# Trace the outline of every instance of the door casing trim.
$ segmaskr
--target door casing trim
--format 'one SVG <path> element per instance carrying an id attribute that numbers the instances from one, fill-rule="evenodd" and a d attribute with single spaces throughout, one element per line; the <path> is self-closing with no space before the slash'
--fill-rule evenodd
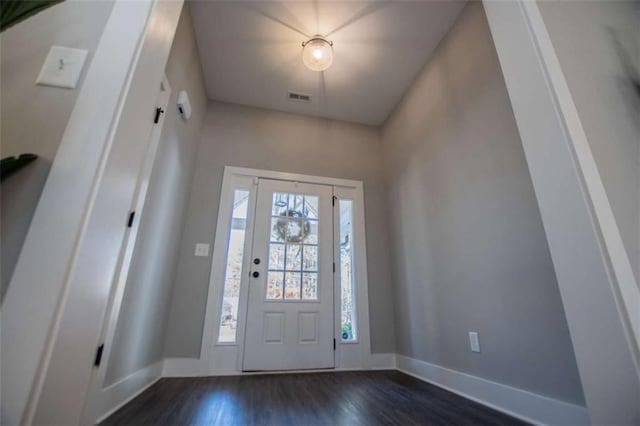
<path id="1" fill-rule="evenodd" d="M 241 286 L 236 344 L 222 344 L 216 343 L 218 320 L 220 316 L 222 287 L 220 278 L 224 273 L 228 240 L 226 236 L 230 218 L 229 214 L 233 200 L 233 188 L 254 187 L 259 178 L 295 182 L 329 185 L 334 187 L 334 192 L 339 196 L 348 196 L 354 203 L 354 222 L 356 286 L 358 337 L 357 342 L 341 342 L 339 332 L 339 309 L 335 309 L 336 336 L 335 369 L 370 369 L 371 363 L 366 246 L 363 186 L 361 181 L 238 167 L 225 166 L 216 227 L 216 234 L 212 254 L 208 293 L 200 356 L 198 361 L 200 375 L 217 375 L 226 373 L 240 373 L 243 359 L 246 312 L 248 301 L 247 285 L 243 282 Z M 250 208 L 255 209 L 256 192 L 254 188 L 250 196 Z M 245 256 L 242 270 L 248 270 L 249 256 Z M 245 243 L 246 248 L 252 245 L 253 235 L 249 235 Z M 253 214 L 250 214 L 248 227 L 253 228 Z M 334 306 L 338 306 L 337 300 L 334 295 Z M 337 286 L 333 289 L 337 293 Z"/>

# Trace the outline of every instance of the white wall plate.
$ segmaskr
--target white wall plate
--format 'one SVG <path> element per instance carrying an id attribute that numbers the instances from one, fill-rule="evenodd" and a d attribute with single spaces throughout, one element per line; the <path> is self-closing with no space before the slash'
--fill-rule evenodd
<path id="1" fill-rule="evenodd" d="M 204 257 L 209 256 L 210 245 L 209 244 L 201 243 L 197 243 L 195 246 L 195 256 Z"/>
<path id="2" fill-rule="evenodd" d="M 36 81 L 36 84 L 50 86 L 66 88 L 72 89 L 76 87 L 85 61 L 88 54 L 88 50 L 77 49 L 58 46 L 52 46 L 48 54 L 44 64 Z"/>
<path id="3" fill-rule="evenodd" d="M 472 352 L 480 352 L 480 348 L 479 337 L 478 332 L 469 332 L 470 346 Z"/>

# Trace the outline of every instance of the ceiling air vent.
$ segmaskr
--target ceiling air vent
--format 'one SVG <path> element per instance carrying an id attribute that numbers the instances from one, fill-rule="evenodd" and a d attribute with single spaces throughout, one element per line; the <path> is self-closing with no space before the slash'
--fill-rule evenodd
<path id="1" fill-rule="evenodd" d="M 288 100 L 292 101 L 303 102 L 307 103 L 311 102 L 311 96 L 309 95 L 292 92 L 288 92 Z"/>

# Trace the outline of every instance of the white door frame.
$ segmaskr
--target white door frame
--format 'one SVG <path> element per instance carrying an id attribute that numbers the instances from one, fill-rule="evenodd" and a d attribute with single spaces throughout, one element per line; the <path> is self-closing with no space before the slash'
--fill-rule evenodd
<path id="1" fill-rule="evenodd" d="M 105 377 L 109 362 L 118 319 L 137 238 L 140 224 L 139 218 L 142 217 L 149 184 L 158 149 L 166 114 L 162 113 L 158 115 L 158 121 L 152 129 L 149 140 L 149 144 L 140 173 L 136 190 L 132 205 L 133 218 L 134 218 L 123 242 L 116 273 L 102 331 L 100 335 L 100 340 L 103 344 L 102 362 L 98 368 L 94 369 L 87 399 L 82 418 L 87 422 L 93 424 L 97 421 L 97 416 L 104 413 L 102 405 L 113 406 L 107 401 L 103 401 L 101 391 L 104 386 Z M 164 111 L 168 110 L 172 90 L 166 75 L 164 75 L 161 84 L 156 106 Z"/>
<path id="2" fill-rule="evenodd" d="M 357 340 L 352 342 L 342 342 L 340 334 L 340 304 L 335 302 L 340 300 L 339 285 L 334 285 L 335 327 L 336 348 L 335 370 L 356 369 L 368 369 L 371 364 L 366 247 L 364 212 L 363 183 L 359 181 L 227 166 L 224 171 L 213 252 L 208 294 L 200 357 L 200 375 L 241 374 L 244 345 L 244 337 L 248 299 L 248 287 L 243 280 L 241 286 L 238 317 L 237 337 L 235 343 L 217 343 L 228 240 L 228 228 L 230 224 L 234 189 L 249 189 L 250 193 L 247 229 L 252 229 L 255 210 L 256 190 L 257 179 L 261 178 L 306 183 L 330 185 L 334 187 L 334 195 L 345 197 L 353 200 L 354 206 L 353 230 L 354 238 L 357 326 Z M 249 256 L 243 256 L 243 277 L 249 269 Z M 248 235 L 245 242 L 245 247 L 252 247 L 253 235 Z"/>
<path id="3" fill-rule="evenodd" d="M 243 319 L 246 325 L 244 336 L 243 371 L 262 371 L 316 369 L 335 369 L 335 363 L 335 288 L 337 272 L 335 268 L 334 230 L 336 225 L 334 218 L 336 209 L 333 186 L 267 179 L 259 179 L 257 190 L 258 195 L 253 214 L 254 219 L 253 240 L 253 246 L 244 246 L 244 253 L 250 260 L 251 269 L 244 271 L 242 275 L 258 274 L 258 278 L 251 276 L 248 281 L 248 305 Z M 306 300 L 301 296 L 296 300 L 285 298 L 278 300 L 269 298 L 266 290 L 271 272 L 271 246 L 273 196 L 277 193 L 293 194 L 316 197 L 318 221 L 316 231 L 317 292 L 315 300 Z M 303 332 L 311 333 L 310 324 L 303 321 L 303 315 L 314 316 L 313 334 L 315 342 L 300 342 Z M 280 323 L 280 344 L 267 343 L 264 339 L 270 331 L 275 333 L 276 323 Z M 300 292 L 303 279 L 301 273 L 297 273 Z M 265 259 L 261 264 L 255 265 L 253 259 Z M 287 269 L 285 258 L 280 269 Z M 303 269 L 305 254 L 300 259 Z M 269 320 L 269 315 L 280 320 Z M 285 278 L 284 293 L 287 288 Z M 283 279 L 288 273 L 281 275 Z"/>
<path id="4" fill-rule="evenodd" d="M 46 423 L 79 424 L 86 398 L 116 262 L 126 230 L 126 217 L 131 205 L 141 160 L 152 124 L 151 111 L 167 60 L 182 7 L 182 0 L 116 0 L 86 74 L 34 214 L 13 275 L 2 304 L 2 360 L 2 424 L 29 424 L 46 419 Z"/>

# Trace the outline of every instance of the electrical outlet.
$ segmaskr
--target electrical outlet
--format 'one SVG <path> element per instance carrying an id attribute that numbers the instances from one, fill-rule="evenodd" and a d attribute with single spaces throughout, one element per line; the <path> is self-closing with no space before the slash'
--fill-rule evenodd
<path id="1" fill-rule="evenodd" d="M 198 242 L 195 246 L 195 256 L 201 257 L 205 257 L 209 256 L 209 252 L 210 246 L 209 244 L 199 243 Z"/>
<path id="2" fill-rule="evenodd" d="M 479 336 L 477 332 L 469 332 L 469 336 L 471 351 L 480 353 L 480 349 Z"/>

